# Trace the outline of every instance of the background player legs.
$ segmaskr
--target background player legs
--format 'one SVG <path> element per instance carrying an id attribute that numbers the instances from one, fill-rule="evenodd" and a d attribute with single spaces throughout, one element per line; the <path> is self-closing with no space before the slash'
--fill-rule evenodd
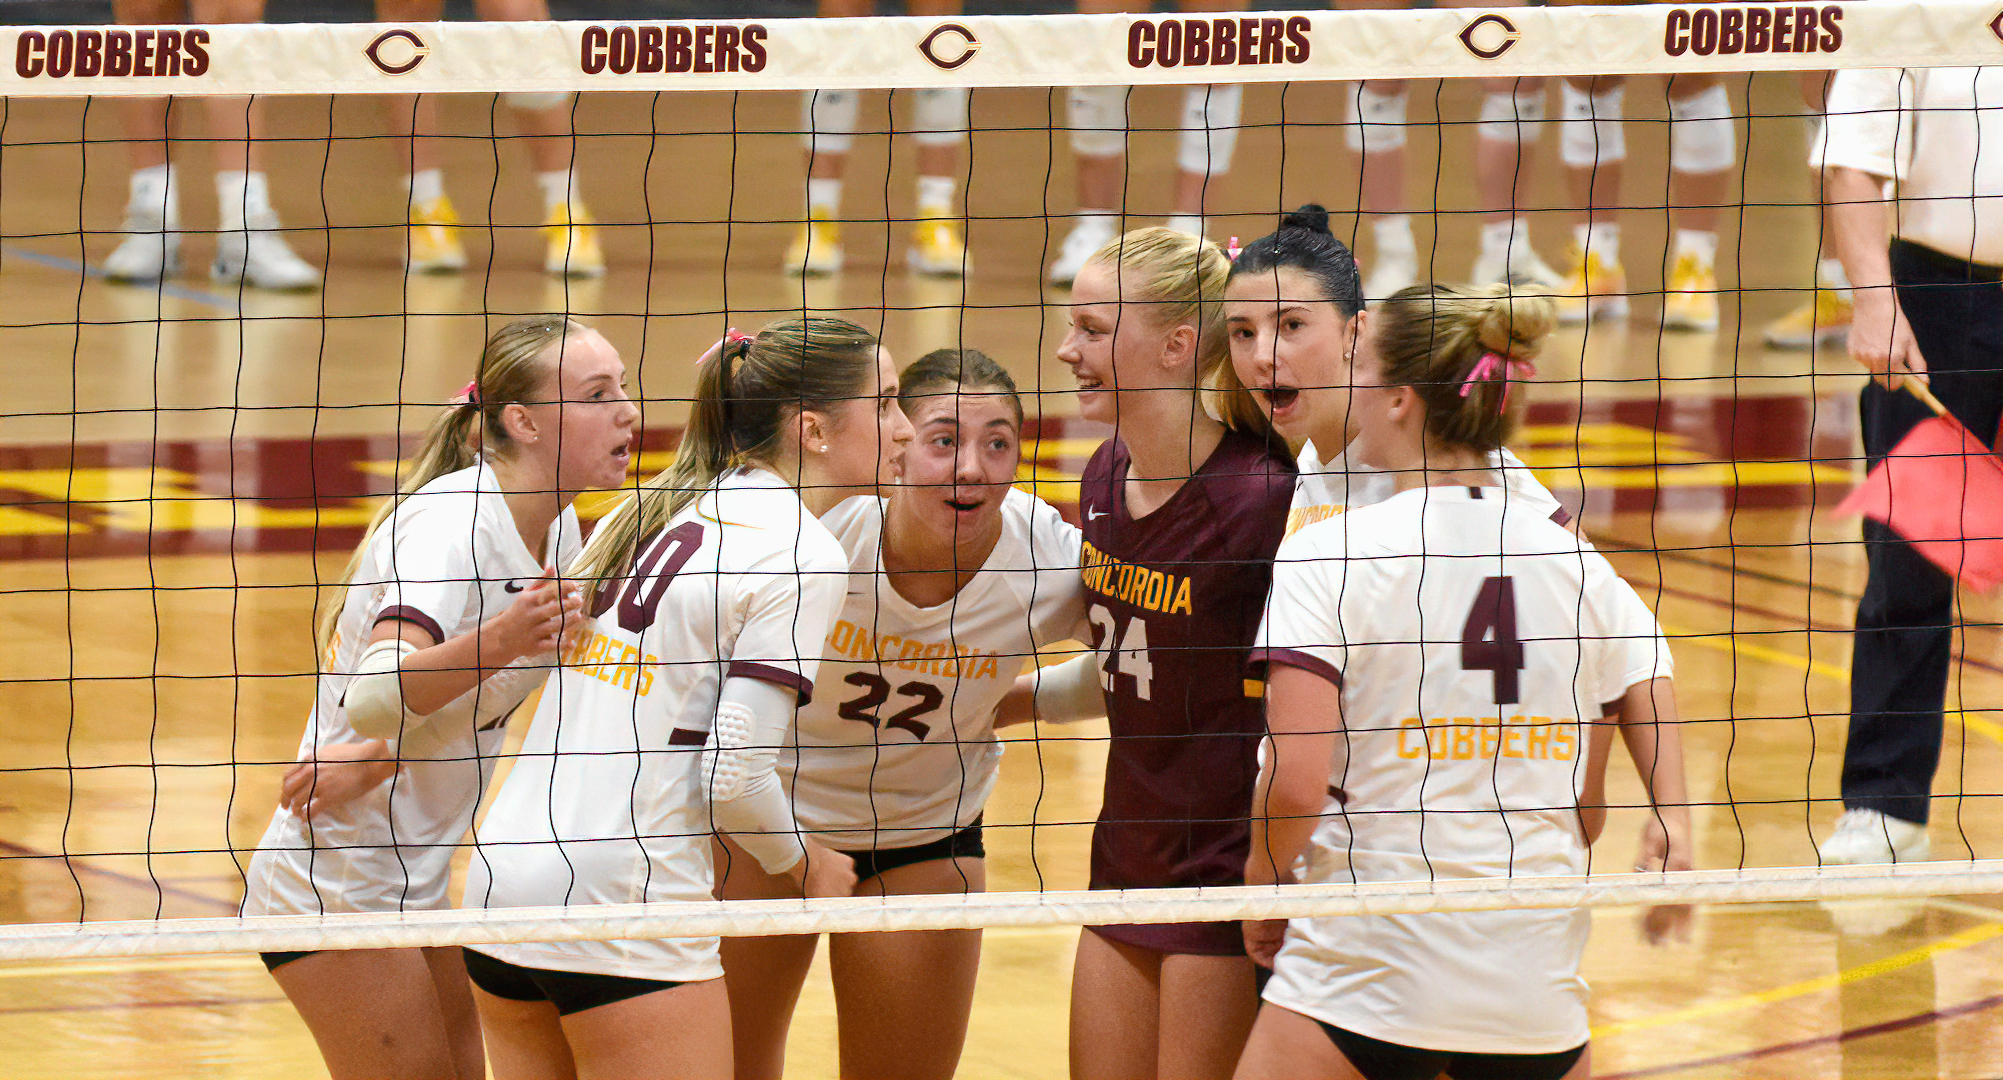
<path id="1" fill-rule="evenodd" d="M 980 958 L 982 934 L 979 929 L 831 935 L 829 947 L 838 1018 L 841 1076 L 855 1080 L 946 1080 L 955 1074 L 966 1038 Z M 857 883 L 856 895 L 932 895 L 985 891 L 985 859 L 934 860 L 897 868 Z"/>
<path id="2" fill-rule="evenodd" d="M 522 136 L 543 197 L 546 241 L 545 272 L 558 276 L 599 277 L 606 269 L 595 227 L 580 192 L 576 168 L 576 140 L 573 125 L 573 95 L 563 92 L 544 93 L 510 93 L 502 95 Z M 549 21 L 548 0 L 475 0 L 475 10 L 482 21 Z"/>
<path id="3" fill-rule="evenodd" d="M 1709 332 L 1719 329 L 1719 294 L 1716 270 L 1719 217 L 1728 198 L 1737 148 L 1732 104 L 1719 74 L 1674 75 L 1668 84 L 1671 171 L 1669 193 L 1674 231 L 1664 298 L 1663 326 L 1668 329 Z"/>
<path id="4" fill-rule="evenodd" d="M 1600 318 L 1624 318 L 1629 311 L 1626 280 L 1619 261 L 1620 230 L 1617 215 L 1626 150 L 1622 119 L 1625 83 L 1624 77 L 1571 77 L 1561 83 L 1561 154 L 1571 206 L 1578 208 L 1568 274 L 1559 298 L 1560 322 L 1573 325 Z"/>
<path id="5" fill-rule="evenodd" d="M 1258 1008 L 1252 961 L 1244 957 L 1172 955 L 1115 943 L 1087 929 L 1080 934 L 1073 976 L 1070 1052 L 1072 1080 L 1130 1080 L 1134 1077 L 1193 1078 L 1231 1076 Z"/>
<path id="6" fill-rule="evenodd" d="M 1484 79 L 1485 91 L 1475 143 L 1474 170 L 1482 217 L 1481 246 L 1471 276 L 1475 283 L 1509 282 L 1556 288 L 1563 278 L 1539 257 L 1532 243 L 1528 218 L 1523 212 L 1523 199 L 1534 189 L 1534 159 L 1526 150 L 1537 143 L 1546 115 L 1546 83 L 1544 79 Z"/>
<path id="7" fill-rule="evenodd" d="M 947 277 L 963 275 L 968 265 L 954 204 L 961 168 L 961 148 L 968 131 L 968 91 L 963 88 L 925 88 L 904 93 L 914 101 L 910 130 L 918 147 L 916 219 L 907 259 L 910 270 Z M 856 90 L 821 90 L 802 93 L 802 128 L 807 160 L 807 219 L 785 257 L 783 267 L 790 274 L 836 274 L 844 264 L 839 228 L 841 187 L 860 107 Z M 864 17 L 874 14 L 875 0 L 819 0 L 819 17 Z M 912 16 L 942 17 L 960 14 L 961 0 L 908 0 L 907 9 Z"/>
<path id="8" fill-rule="evenodd" d="M 1366 301 L 1381 300 L 1418 280 L 1418 259 L 1409 216 L 1403 209 L 1407 153 L 1406 121 L 1409 97 L 1407 84 L 1401 80 L 1372 80 L 1355 84 L 1345 90 L 1348 101 L 1346 144 L 1359 158 L 1359 215 L 1370 223 L 1373 245 L 1363 289 Z"/>
<path id="9" fill-rule="evenodd" d="M 1810 168 L 1811 199 L 1818 208 L 1818 226 L 1824 239 L 1818 250 L 1812 298 L 1766 326 L 1763 340 L 1773 348 L 1807 350 L 1826 345 L 1842 345 L 1847 339 L 1855 310 L 1848 276 L 1827 240 L 1826 201 L 1820 171 Z M 1820 140 L 1829 81 L 1834 73 L 1826 71 L 1799 72 L 1799 86 L 1808 112 L 1815 121 L 1811 138 Z"/>
<path id="10" fill-rule="evenodd" d="M 456 233 L 459 222 L 456 211 L 445 192 L 440 151 L 435 136 L 439 129 L 436 96 L 390 95 L 383 98 L 384 115 L 392 132 L 399 136 L 399 150 L 407 199 L 406 267 L 413 272 L 453 272 L 464 268 L 467 259 Z M 375 15 L 382 22 L 429 22 L 443 18 L 443 0 L 376 0 Z"/>
<path id="11" fill-rule="evenodd" d="M 212 278 L 276 290 L 317 288 L 321 274 L 294 254 L 278 233 L 279 221 L 270 204 L 268 181 L 261 162 L 262 106 L 244 96 L 207 98 L 205 108 L 216 157 L 216 181 L 221 219 Z M 164 98 L 134 98 L 122 103 L 133 168 L 123 229 L 127 236 L 105 260 L 106 274 L 116 281 L 155 282 L 180 270 L 179 219 L 173 171 L 168 152 L 170 101 Z M 211 24 L 259 22 L 263 19 L 264 0 L 115 0 L 114 17 L 122 24 L 156 24 L 188 21 Z"/>
<path id="12" fill-rule="evenodd" d="M 421 949 L 325 951 L 310 954 L 279 967 L 272 974 L 313 1033 L 333 1080 L 360 1080 L 388 1076 L 472 1080 L 482 1075 L 480 1026 L 470 1012 L 469 988 L 457 949 Z"/>

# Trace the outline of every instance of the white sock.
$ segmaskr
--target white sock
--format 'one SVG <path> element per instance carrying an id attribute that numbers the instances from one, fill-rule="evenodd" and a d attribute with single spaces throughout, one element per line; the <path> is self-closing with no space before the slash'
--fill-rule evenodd
<path id="1" fill-rule="evenodd" d="M 1583 225 L 1575 226 L 1575 243 L 1582 252 L 1590 252 L 1603 263 L 1611 265 L 1618 262 L 1620 233 L 1618 223 L 1598 222 L 1589 226 Z"/>
<path id="2" fill-rule="evenodd" d="M 248 222 L 271 217 L 267 175 L 260 171 L 217 171 L 215 179 L 218 193 L 220 223 L 223 231 L 235 231 L 245 229 Z"/>
<path id="3" fill-rule="evenodd" d="M 1118 225 L 1117 215 L 1110 209 L 1080 207 L 1075 211 L 1078 227 L 1093 226 L 1102 226 L 1109 231 L 1117 231 Z"/>
<path id="4" fill-rule="evenodd" d="M 837 211 L 841 198 L 842 180 L 838 178 L 810 178 L 807 182 L 807 198 L 810 212 L 825 212 L 826 216 L 833 217 Z"/>
<path id="5" fill-rule="evenodd" d="M 1200 238 L 1204 237 L 1205 221 L 1203 216 L 1196 214 L 1177 213 L 1169 217 L 1164 224 L 1167 228 Z"/>
<path id="6" fill-rule="evenodd" d="M 955 178 L 948 176 L 919 176 L 917 183 L 917 203 L 921 215 L 938 216 L 951 216 L 956 186 Z"/>
<path id="7" fill-rule="evenodd" d="M 543 193 L 546 212 L 553 210 L 558 206 L 570 203 L 576 196 L 576 180 L 574 170 L 563 169 L 538 173 L 537 182 Z"/>
<path id="8" fill-rule="evenodd" d="M 171 197 L 172 187 L 172 167 L 168 163 L 136 169 L 132 172 L 129 181 L 129 203 L 133 206 L 156 210 L 163 208 Z"/>
<path id="9" fill-rule="evenodd" d="M 1718 237 L 1715 231 L 1704 230 L 1678 229 L 1675 234 L 1674 251 L 1678 257 L 1688 254 L 1694 255 L 1706 266 L 1715 266 L 1718 243 Z"/>
<path id="10" fill-rule="evenodd" d="M 1850 283 L 1840 260 L 1833 258 L 1823 258 L 1818 261 L 1816 275 L 1819 286 L 1837 291 L 1845 300 L 1850 298 Z"/>
<path id="11" fill-rule="evenodd" d="M 431 168 L 418 171 L 405 178 L 411 204 L 415 206 L 424 206 L 436 202 L 444 197 L 442 168 Z"/>
<path id="12" fill-rule="evenodd" d="M 1482 224 L 1480 236 L 1482 257 L 1506 260 L 1510 250 L 1515 243 L 1527 241 L 1527 230 L 1519 231 L 1519 220 L 1513 217 Z"/>
<path id="13" fill-rule="evenodd" d="M 1411 228 L 1410 216 L 1405 214 L 1375 216 L 1372 224 L 1376 258 L 1381 261 L 1388 256 L 1403 256 L 1415 259 L 1416 247 Z"/>

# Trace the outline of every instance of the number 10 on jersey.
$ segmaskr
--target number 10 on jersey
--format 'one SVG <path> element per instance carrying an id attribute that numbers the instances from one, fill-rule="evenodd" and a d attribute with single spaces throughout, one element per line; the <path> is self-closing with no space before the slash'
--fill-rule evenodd
<path id="1" fill-rule="evenodd" d="M 1136 697 L 1144 701 L 1151 700 L 1152 665 L 1149 654 L 1145 620 L 1139 617 L 1130 618 L 1123 629 L 1119 627 L 1117 618 L 1102 605 L 1092 605 L 1088 615 L 1097 632 L 1097 645 L 1104 655 L 1100 676 L 1101 688 L 1108 693 L 1116 692 L 1118 675 L 1130 676 L 1134 680 Z"/>

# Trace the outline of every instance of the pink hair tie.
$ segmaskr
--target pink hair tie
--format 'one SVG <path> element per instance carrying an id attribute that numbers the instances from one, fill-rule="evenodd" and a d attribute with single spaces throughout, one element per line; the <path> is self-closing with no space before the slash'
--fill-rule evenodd
<path id="1" fill-rule="evenodd" d="M 1485 352 L 1464 381 L 1460 389 L 1460 396 L 1467 397 L 1477 381 L 1496 380 L 1503 382 L 1502 394 L 1498 404 L 1498 413 L 1506 410 L 1510 389 L 1509 380 L 1513 377 L 1524 382 L 1536 375 L 1536 368 L 1528 361 L 1508 357 L 1492 352 Z"/>
<path id="2" fill-rule="evenodd" d="M 733 327 L 726 330 L 725 341 L 730 344 L 736 344 L 755 341 L 754 335 L 747 334 Z"/>
<path id="3" fill-rule="evenodd" d="M 1228 257 L 1235 262 L 1242 250 L 1239 244 L 1239 238 L 1236 236 L 1231 236 L 1227 242 L 1226 251 Z"/>
<path id="4" fill-rule="evenodd" d="M 454 404 L 480 406 L 477 381 L 473 381 L 465 385 Z"/>

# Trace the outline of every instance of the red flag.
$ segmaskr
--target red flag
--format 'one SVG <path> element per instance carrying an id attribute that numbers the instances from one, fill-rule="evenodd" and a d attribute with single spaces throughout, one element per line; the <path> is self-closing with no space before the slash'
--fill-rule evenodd
<path id="1" fill-rule="evenodd" d="M 1839 515 L 1861 514 L 1886 524 L 1928 559 L 1963 584 L 1986 593 L 2003 583 L 2003 462 L 1953 417 L 1942 415 L 1924 421 L 1909 433 L 1836 510 Z"/>

